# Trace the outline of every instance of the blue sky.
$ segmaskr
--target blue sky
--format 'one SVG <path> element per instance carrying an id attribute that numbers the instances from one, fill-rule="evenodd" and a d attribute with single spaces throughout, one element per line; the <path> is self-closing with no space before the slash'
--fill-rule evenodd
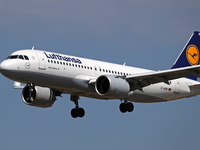
<path id="1" fill-rule="evenodd" d="M 154 0 L 150 1 L 144 0 L 126 0 L 122 1 L 118 0 L 112 0 L 108 1 L 104 0 L 99 1 L 93 0 L 78 0 L 74 1 L 68 0 L 36 0 L 32 1 L 18 0 L 0 0 L 0 53 L 0 61 L 2 61 L 11 53 L 17 50 L 35 47 L 35 49 L 39 49 L 94 59 L 123 64 L 125 61 L 127 65 L 156 70 L 163 70 L 171 67 L 189 38 L 195 30 L 200 31 L 199 7 L 200 3 L 199 0 L 193 0 L 189 1 L 183 0 L 164 1 Z M 5 150 L 15 149 L 16 150 L 27 149 L 31 150 L 40 149 L 47 149 L 51 150 L 58 149 L 111 149 L 115 150 L 126 149 L 137 149 L 144 150 L 148 149 L 157 150 L 180 149 L 184 150 L 193 149 L 199 149 L 200 145 L 200 108 L 200 103 L 199 96 L 163 103 L 144 104 L 134 103 L 136 109 L 131 113 L 122 114 L 119 110 L 120 100 L 104 101 L 81 97 L 80 106 L 84 108 L 86 112 L 85 118 L 79 119 L 74 119 L 70 117 L 70 112 L 74 105 L 69 99 L 69 95 L 64 95 L 56 101 L 52 108 L 42 109 L 25 105 L 21 99 L 21 90 L 13 90 L 13 82 L 0 75 L 1 88 L 0 93 L 1 97 L 0 114 L 0 149 Z"/>

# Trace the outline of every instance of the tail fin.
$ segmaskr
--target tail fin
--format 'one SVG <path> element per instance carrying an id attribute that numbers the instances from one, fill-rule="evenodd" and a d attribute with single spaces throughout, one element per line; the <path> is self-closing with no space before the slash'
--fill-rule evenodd
<path id="1" fill-rule="evenodd" d="M 177 68 L 185 67 L 190 66 L 194 66 L 199 64 L 200 55 L 199 51 L 200 47 L 200 32 L 195 31 L 192 35 L 189 40 L 185 46 L 177 59 L 172 67 L 172 69 Z M 197 80 L 197 77 L 193 76 L 191 76 L 187 77 L 187 78 L 195 80 Z"/>

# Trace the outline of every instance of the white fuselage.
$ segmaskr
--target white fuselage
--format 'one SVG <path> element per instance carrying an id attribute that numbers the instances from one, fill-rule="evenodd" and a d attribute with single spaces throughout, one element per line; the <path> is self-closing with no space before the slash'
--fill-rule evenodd
<path id="1" fill-rule="evenodd" d="M 101 96 L 96 92 L 93 84 L 92 83 L 95 79 L 101 75 L 125 76 L 129 75 L 145 73 L 153 72 L 155 71 L 133 67 L 132 67 L 99 61 L 77 57 L 66 55 L 43 51 L 35 50 L 21 50 L 13 53 L 12 55 L 24 55 L 28 56 L 29 60 L 21 59 L 7 59 L 1 63 L 1 73 L 5 76 L 12 80 L 24 83 L 32 83 L 39 86 L 52 88 L 52 89 L 60 91 L 65 94 L 69 94 L 83 96 L 92 98 L 103 99 L 107 99 Z M 171 80 L 169 85 L 163 82 L 155 84 L 150 85 L 143 88 L 143 91 L 138 90 L 130 91 L 127 98 L 128 101 L 139 102 L 159 102 L 173 100 L 186 97 L 190 97 L 196 95 L 200 93 L 200 91 L 189 87 L 200 82 L 185 78 L 180 78 L 175 80 Z"/>

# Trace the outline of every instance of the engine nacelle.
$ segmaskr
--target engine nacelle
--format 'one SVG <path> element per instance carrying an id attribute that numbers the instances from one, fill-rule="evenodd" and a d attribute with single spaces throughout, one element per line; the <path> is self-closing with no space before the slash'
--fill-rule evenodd
<path id="1" fill-rule="evenodd" d="M 130 86 L 128 82 L 125 80 L 121 78 L 113 76 L 109 76 L 103 75 L 99 77 L 98 77 L 97 81 L 96 79 L 95 89 L 98 94 L 106 98 L 110 98 L 113 99 L 117 98 L 118 99 L 122 99 L 126 98 L 130 90 Z"/>
<path id="2" fill-rule="evenodd" d="M 25 104 L 38 107 L 43 107 L 43 108 L 47 107 L 51 107 L 55 101 L 55 99 L 56 101 L 55 94 L 52 89 L 48 88 L 41 87 L 37 86 L 33 87 L 34 86 L 25 86 L 22 92 L 22 99 Z"/>

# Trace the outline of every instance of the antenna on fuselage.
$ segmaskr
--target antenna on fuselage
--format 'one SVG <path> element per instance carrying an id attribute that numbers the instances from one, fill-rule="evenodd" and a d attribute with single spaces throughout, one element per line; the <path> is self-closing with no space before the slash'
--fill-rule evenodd
<path id="1" fill-rule="evenodd" d="M 33 45 L 32 50 L 34 50 L 34 46 Z"/>
<path id="2" fill-rule="evenodd" d="M 126 62 L 124 62 L 123 66 L 127 65 L 126 64 Z"/>

